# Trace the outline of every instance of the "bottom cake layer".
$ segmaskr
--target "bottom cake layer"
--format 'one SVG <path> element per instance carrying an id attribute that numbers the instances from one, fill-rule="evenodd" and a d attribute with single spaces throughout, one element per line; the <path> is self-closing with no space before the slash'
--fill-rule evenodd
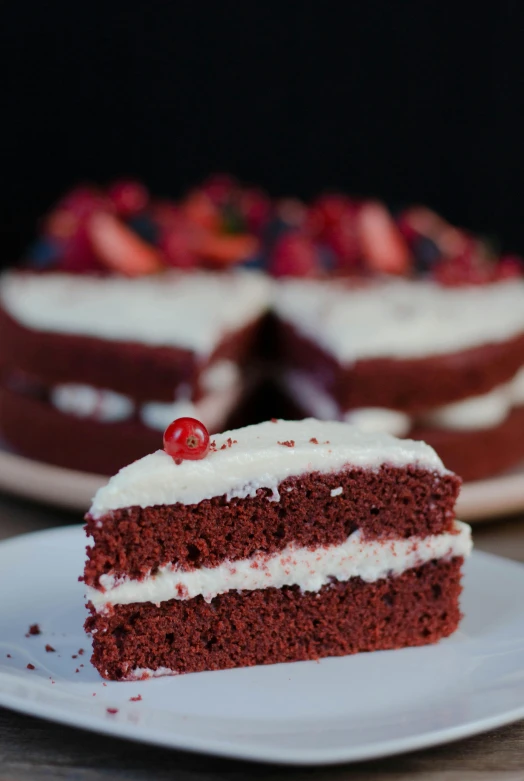
<path id="1" fill-rule="evenodd" d="M 216 597 L 209 603 L 199 596 L 190 600 L 171 600 L 160 604 L 138 603 L 116 606 L 106 613 L 96 613 L 91 604 L 85 628 L 93 637 L 93 663 L 103 677 L 112 680 L 134 680 L 155 675 L 173 674 L 296 661 L 429 644 L 455 632 L 460 620 L 459 601 L 462 557 L 450 560 L 439 560 L 408 570 L 401 575 L 368 583 L 358 578 L 325 586 L 318 592 L 301 592 L 298 587 L 271 588 L 252 591 L 231 591 Z"/>

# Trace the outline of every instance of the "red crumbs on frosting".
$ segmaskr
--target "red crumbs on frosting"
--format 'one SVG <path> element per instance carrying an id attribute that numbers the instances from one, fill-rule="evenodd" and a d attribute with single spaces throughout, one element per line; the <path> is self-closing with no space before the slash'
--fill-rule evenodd
<path id="1" fill-rule="evenodd" d="M 29 635 L 39 635 L 41 634 L 41 630 L 38 624 L 34 623 L 36 624 L 30 625 L 30 626 L 28 631 Z"/>
<path id="2" fill-rule="evenodd" d="M 30 663 L 27 664 L 27 669 L 31 670 L 35 670 L 36 669 L 34 665 Z"/>
<path id="3" fill-rule="evenodd" d="M 108 714 L 114 714 L 118 713 L 118 709 L 116 708 L 111 708 L 107 707 L 106 710 Z"/>
<path id="4" fill-rule="evenodd" d="M 142 696 L 140 695 L 138 695 L 134 697 L 131 697 L 129 701 L 132 702 L 142 701 Z"/>
<path id="5" fill-rule="evenodd" d="M 46 644 L 45 649 L 45 651 L 49 653 L 50 652 L 56 652 L 56 649 L 49 644 Z"/>
<path id="6" fill-rule="evenodd" d="M 310 441 L 310 443 L 316 444 L 318 445 L 319 443 L 317 438 L 316 437 L 312 437 L 309 441 Z"/>
<path id="7" fill-rule="evenodd" d="M 278 441 L 278 444 L 284 446 L 289 447 L 291 448 L 295 446 L 295 441 L 293 440 L 288 440 L 286 441 Z"/>
<path id="8" fill-rule="evenodd" d="M 226 442 L 226 443 L 223 444 L 220 449 L 223 450 L 232 447 L 233 444 L 237 444 L 238 443 L 237 440 L 233 440 L 230 438 L 228 438 Z"/>

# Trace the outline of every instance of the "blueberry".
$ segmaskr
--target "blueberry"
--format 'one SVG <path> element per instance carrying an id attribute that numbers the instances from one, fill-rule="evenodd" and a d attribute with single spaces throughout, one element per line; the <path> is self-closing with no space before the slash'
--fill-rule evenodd
<path id="1" fill-rule="evenodd" d="M 280 237 L 294 228 L 288 223 L 283 220 L 279 217 L 275 217 L 268 222 L 269 223 L 265 226 L 263 239 L 265 244 L 270 247 L 272 247 Z"/>
<path id="2" fill-rule="evenodd" d="M 145 241 L 156 246 L 159 238 L 159 229 L 157 225 L 149 216 L 143 214 L 131 218 L 127 221 L 127 225 L 139 236 Z"/>
<path id="3" fill-rule="evenodd" d="M 423 236 L 419 236 L 414 243 L 413 250 L 417 270 L 424 271 L 431 269 L 442 257 L 442 252 L 436 243 L 428 237 Z"/>
<path id="4" fill-rule="evenodd" d="M 45 268 L 54 264 L 59 259 L 59 248 L 56 242 L 49 239 L 41 238 L 34 243 L 29 249 L 27 254 L 27 258 L 30 264 L 39 268 Z"/>
<path id="5" fill-rule="evenodd" d="M 267 265 L 267 259 L 264 255 L 260 253 L 249 258 L 244 261 L 239 265 L 241 268 L 257 270 L 264 270 Z"/>
<path id="6" fill-rule="evenodd" d="M 323 270 L 327 271 L 331 271 L 336 267 L 337 263 L 337 259 L 335 254 L 332 249 L 326 246 L 322 245 L 318 247 L 318 256 L 319 264 Z"/>

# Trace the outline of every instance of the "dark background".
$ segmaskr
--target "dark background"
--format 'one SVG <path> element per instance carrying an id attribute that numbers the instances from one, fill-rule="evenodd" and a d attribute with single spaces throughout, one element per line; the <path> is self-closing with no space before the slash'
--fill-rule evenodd
<path id="1" fill-rule="evenodd" d="M 128 173 L 145 179 L 156 193 L 176 195 L 212 171 L 227 170 L 246 180 L 262 184 L 273 194 L 297 194 L 307 197 L 325 188 L 342 188 L 352 192 L 382 196 L 393 205 L 416 201 L 427 202 L 456 223 L 504 238 L 504 248 L 524 252 L 523 60 L 524 4 L 518 0 L 486 4 L 413 1 L 239 3 L 222 0 L 218 3 L 144 2 L 136 6 L 111 3 L 19 2 L 3 8 L 0 29 L 1 99 L 1 219 L 3 263 L 15 258 L 32 234 L 35 219 L 64 190 L 80 179 L 105 180 Z"/>

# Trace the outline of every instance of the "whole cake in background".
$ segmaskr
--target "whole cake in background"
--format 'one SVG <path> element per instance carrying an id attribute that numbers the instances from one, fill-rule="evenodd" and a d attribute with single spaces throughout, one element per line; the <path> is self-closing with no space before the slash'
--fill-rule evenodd
<path id="1" fill-rule="evenodd" d="M 113 680 L 134 680 L 164 675 L 311 659 L 433 643 L 455 632 L 460 620 L 461 566 L 471 550 L 471 529 L 455 519 L 454 506 L 461 482 L 426 444 L 362 431 L 350 424 L 309 419 L 298 421 L 274 420 L 212 436 L 196 420 L 175 420 L 164 435 L 164 448 L 124 468 L 98 491 L 85 521 L 90 540 L 84 574 L 89 612 L 86 628 L 93 638 L 93 663 L 103 677 Z"/>
<path id="2" fill-rule="evenodd" d="M 517 256 L 499 256 L 482 240 L 450 225 L 427 208 L 411 207 L 393 216 L 381 202 L 325 194 L 308 205 L 296 199 L 271 199 L 259 189 L 243 187 L 227 176 L 215 176 L 176 202 L 152 198 L 139 182 L 118 182 L 105 189 L 86 187 L 71 191 L 42 222 L 40 235 L 22 265 L 0 277 L 0 425 L 3 438 L 22 454 L 57 465 L 106 474 L 151 451 L 166 422 L 179 415 L 197 416 L 214 431 L 280 414 L 355 421 L 360 427 L 428 441 L 452 469 L 470 480 L 501 472 L 524 459 L 524 300 L 523 263 Z"/>

